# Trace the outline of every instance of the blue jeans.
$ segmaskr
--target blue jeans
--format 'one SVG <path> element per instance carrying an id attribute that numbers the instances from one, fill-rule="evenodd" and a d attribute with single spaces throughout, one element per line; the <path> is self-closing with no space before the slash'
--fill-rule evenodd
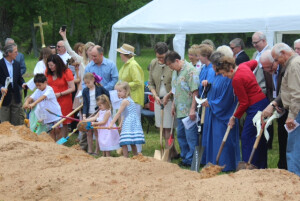
<path id="1" fill-rule="evenodd" d="M 199 140 L 198 129 L 196 124 L 187 130 L 182 122 L 182 119 L 184 118 L 177 118 L 177 137 L 181 152 L 180 157 L 181 155 L 182 161 L 182 162 L 186 164 L 191 165 L 194 151 L 195 147 L 199 145 Z"/>
<path id="2" fill-rule="evenodd" d="M 269 103 L 270 102 L 266 98 L 248 107 L 247 112 L 246 110 L 247 114 L 245 121 L 243 129 L 241 136 L 242 152 L 242 157 L 243 161 L 248 162 L 250 156 L 256 139 L 257 132 L 256 128 L 253 124 L 252 120 L 255 115 L 256 115 L 257 111 L 262 111 Z M 254 154 L 251 164 L 255 165 L 256 167 L 260 169 L 267 168 L 267 142 L 264 136 L 264 134 L 261 138 L 257 148 Z"/>
<path id="3" fill-rule="evenodd" d="M 299 147 L 300 139 L 300 126 L 293 131 L 289 133 L 288 134 L 287 147 L 286 154 L 288 171 L 292 172 L 300 176 L 300 151 Z M 299 112 L 295 120 L 299 123 L 300 123 L 300 112 Z"/>

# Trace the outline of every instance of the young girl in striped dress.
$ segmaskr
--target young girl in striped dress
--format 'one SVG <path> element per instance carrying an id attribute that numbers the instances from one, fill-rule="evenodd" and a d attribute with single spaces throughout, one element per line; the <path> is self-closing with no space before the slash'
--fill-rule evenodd
<path id="1" fill-rule="evenodd" d="M 123 99 L 120 107 L 117 113 L 109 125 L 110 129 L 119 118 L 121 115 L 121 120 L 119 124 L 121 127 L 120 142 L 120 146 L 122 146 L 123 154 L 124 157 L 128 157 L 128 150 L 127 145 L 131 145 L 132 151 L 134 155 L 138 155 L 137 150 L 136 144 L 145 144 L 144 136 L 140 118 L 137 118 L 136 106 L 135 105 L 134 101 L 131 99 L 130 94 L 130 88 L 128 83 L 126 82 L 118 82 L 115 87 L 117 91 L 118 95 L 118 97 Z"/>

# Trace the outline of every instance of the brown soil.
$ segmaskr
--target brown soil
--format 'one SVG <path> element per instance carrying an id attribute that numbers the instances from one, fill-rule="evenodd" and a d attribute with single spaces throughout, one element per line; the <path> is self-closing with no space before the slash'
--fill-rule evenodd
<path id="1" fill-rule="evenodd" d="M 242 170 L 235 173 L 219 175 L 208 179 L 201 179 L 201 174 L 180 168 L 176 165 L 140 155 L 129 159 L 122 157 L 113 158 L 111 157 L 95 159 L 82 151 L 77 150 L 78 146 L 70 148 L 54 143 L 47 134 L 35 136 L 24 126 L 15 127 L 3 122 L 0 126 L 0 200 L 52 200 L 56 201 L 75 200 L 173 200 L 234 200 L 300 200 L 300 177 L 287 171 L 277 169 L 255 170 Z"/>
<path id="2" fill-rule="evenodd" d="M 223 170 L 225 166 L 222 166 L 214 165 L 210 163 L 206 166 L 208 167 L 204 167 L 200 172 L 201 177 L 202 179 L 209 178 L 213 177 L 217 175 Z"/>

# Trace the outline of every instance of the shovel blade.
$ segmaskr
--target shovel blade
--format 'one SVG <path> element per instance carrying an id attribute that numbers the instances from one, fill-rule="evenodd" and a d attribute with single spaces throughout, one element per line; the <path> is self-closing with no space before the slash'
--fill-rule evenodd
<path id="1" fill-rule="evenodd" d="M 63 137 L 55 143 L 59 144 L 63 144 L 68 141 L 68 137 L 66 138 Z"/>
<path id="2" fill-rule="evenodd" d="M 162 157 L 162 161 L 166 161 L 169 162 L 171 161 L 170 153 L 170 149 L 165 149 Z"/>
<path id="3" fill-rule="evenodd" d="M 239 163 L 237 167 L 237 171 L 244 169 L 250 169 L 248 170 L 257 169 L 257 167 L 249 163 L 242 161 L 240 162 Z"/>
<path id="4" fill-rule="evenodd" d="M 160 150 L 155 150 L 154 157 L 154 158 L 158 160 L 162 160 L 162 154 Z"/>
<path id="5" fill-rule="evenodd" d="M 194 152 L 191 166 L 191 170 L 194 171 L 198 172 L 200 168 L 200 162 L 202 155 L 202 153 L 200 157 L 200 147 L 198 146 L 196 146 Z"/>

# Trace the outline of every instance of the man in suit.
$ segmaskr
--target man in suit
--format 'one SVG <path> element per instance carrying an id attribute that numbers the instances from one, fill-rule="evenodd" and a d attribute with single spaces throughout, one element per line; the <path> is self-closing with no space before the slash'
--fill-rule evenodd
<path id="1" fill-rule="evenodd" d="M 253 55 L 252 59 L 254 59 L 258 62 L 258 66 L 256 68 L 253 72 L 255 74 L 256 78 L 256 79 L 264 94 L 267 96 L 267 93 L 266 82 L 268 82 L 268 85 L 272 85 L 272 76 L 268 73 L 264 71 L 263 72 L 262 66 L 260 62 L 260 58 L 263 52 L 267 50 L 271 50 L 271 48 L 267 43 L 266 36 L 263 32 L 257 31 L 259 32 L 255 32 L 252 36 L 252 43 L 253 47 L 257 50 Z M 271 149 L 272 149 L 273 134 L 273 128 L 272 126 L 268 128 L 268 129 L 270 136 L 270 138 L 268 142 L 268 148 Z"/>
<path id="2" fill-rule="evenodd" d="M 234 54 L 235 60 L 236 65 L 238 65 L 244 62 L 249 61 L 249 57 L 244 50 L 245 46 L 243 40 L 239 38 L 234 38 L 236 39 L 231 40 L 229 44 Z"/>
<path id="3" fill-rule="evenodd" d="M 300 39 L 298 39 L 294 41 L 294 50 L 299 56 L 300 54 Z"/>
<path id="4" fill-rule="evenodd" d="M 26 72 L 26 66 L 24 58 L 24 55 L 22 53 L 18 52 L 18 54 L 16 58 L 15 59 L 20 65 L 21 69 L 21 73 L 23 76 Z M 6 38 L 5 43 L 5 45 L 12 44 L 16 43 L 15 42 L 14 39 L 10 38 Z"/>
<path id="5" fill-rule="evenodd" d="M 22 98 L 20 92 L 20 87 L 25 88 L 26 85 L 22 76 L 20 64 L 15 60 L 18 54 L 17 45 L 15 44 L 9 44 L 4 47 L 3 54 L 4 58 L 0 59 L 0 77 L 1 99 L 3 95 L 5 95 L 2 106 L 0 110 L 0 116 L 1 122 L 8 121 L 14 125 L 19 125 L 24 124 L 19 113 L 22 111 Z M 5 89 L 5 82 L 7 77 L 9 77 L 12 79 L 12 83 L 8 85 L 8 89 Z"/>
<path id="6" fill-rule="evenodd" d="M 267 81 L 266 85 L 267 91 L 267 97 L 271 103 L 278 95 L 280 90 L 282 78 L 284 76 L 285 68 L 284 68 L 280 65 L 275 63 L 273 58 L 271 54 L 271 50 L 265 50 L 267 51 L 263 52 L 260 58 L 260 61 L 262 65 L 263 70 L 268 73 L 272 75 L 272 82 L 271 86 Z M 279 169 L 287 169 L 286 155 L 287 139 L 287 132 L 284 126 L 286 120 L 288 115 L 288 112 L 287 112 L 277 120 L 278 122 L 278 132 L 279 154 L 279 160 L 277 165 Z"/>

